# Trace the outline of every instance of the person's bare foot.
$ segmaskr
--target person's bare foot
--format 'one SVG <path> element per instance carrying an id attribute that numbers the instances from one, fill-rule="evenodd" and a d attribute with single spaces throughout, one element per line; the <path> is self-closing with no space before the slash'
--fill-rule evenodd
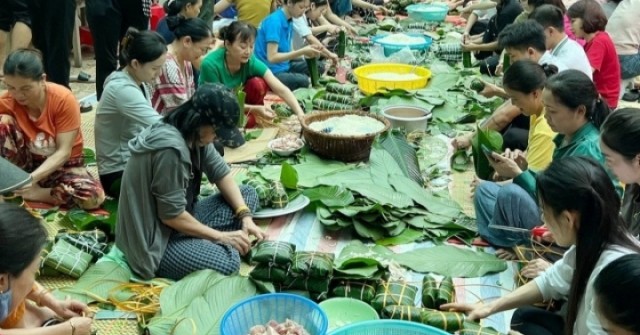
<path id="1" fill-rule="evenodd" d="M 495 253 L 496 257 L 503 260 L 515 260 L 517 259 L 517 255 L 511 250 L 509 249 L 499 248 L 501 249 L 497 249 Z"/>

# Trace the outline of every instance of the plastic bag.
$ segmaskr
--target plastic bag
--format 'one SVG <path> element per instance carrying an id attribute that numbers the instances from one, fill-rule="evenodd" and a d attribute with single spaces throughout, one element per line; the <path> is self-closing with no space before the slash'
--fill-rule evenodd
<path id="1" fill-rule="evenodd" d="M 385 55 L 384 46 L 377 44 L 373 44 L 370 50 L 371 59 L 371 63 L 390 63 L 411 64 L 415 64 L 418 60 L 412 50 L 408 47 L 403 48 L 396 52 L 388 56 Z"/>

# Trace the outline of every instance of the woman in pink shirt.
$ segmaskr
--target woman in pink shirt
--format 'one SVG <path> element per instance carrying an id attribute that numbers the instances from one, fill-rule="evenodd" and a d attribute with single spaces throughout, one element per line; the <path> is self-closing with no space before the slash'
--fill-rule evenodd
<path id="1" fill-rule="evenodd" d="M 580 0 L 571 6 L 568 10 L 567 14 L 571 20 L 571 29 L 577 38 L 584 38 L 586 42 L 584 46 L 585 50 L 593 71 L 593 80 L 601 96 L 609 105 L 613 110 L 617 107 L 620 94 L 620 83 L 621 73 L 619 61 L 613 41 L 608 34 L 604 31 L 607 24 L 607 18 L 599 3 L 594 0 Z"/>

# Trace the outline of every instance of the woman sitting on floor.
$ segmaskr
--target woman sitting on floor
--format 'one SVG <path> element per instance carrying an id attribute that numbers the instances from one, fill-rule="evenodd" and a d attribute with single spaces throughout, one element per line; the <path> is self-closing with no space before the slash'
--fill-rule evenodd
<path id="1" fill-rule="evenodd" d="M 636 108 L 623 108 L 610 115 L 604 123 L 601 130 L 600 145 L 603 154 L 608 167 L 625 186 L 621 213 L 631 232 L 636 237 L 640 232 L 640 187 L 640 109 Z"/>
<path id="2" fill-rule="evenodd" d="M 35 281 L 41 262 L 40 254 L 47 240 L 47 233 L 39 219 L 35 218 L 25 209 L 14 204 L 0 203 L 0 332 L 4 335 L 91 335 L 92 318 L 81 316 L 89 310 L 85 304 L 72 300 L 58 300 L 50 293 Z"/>
<path id="3" fill-rule="evenodd" d="M 309 70 L 306 61 L 300 57 L 313 58 L 317 57 L 322 53 L 318 46 L 314 45 L 309 45 L 297 50 L 292 50 L 292 43 L 293 27 L 292 20 L 301 17 L 305 12 L 309 5 L 309 0 L 288 0 L 283 6 L 265 18 L 262 22 L 258 30 L 255 43 L 256 57 L 268 66 L 275 76 L 286 86 L 291 90 L 295 90 L 299 88 L 310 86 Z"/>
<path id="4" fill-rule="evenodd" d="M 610 112 L 606 102 L 600 99 L 593 82 L 583 73 L 577 70 L 566 70 L 547 79 L 542 97 L 545 109 L 545 117 L 552 130 L 558 133 L 554 140 L 553 160 L 569 156 L 590 156 L 603 164 L 604 160 L 599 147 L 599 127 Z M 515 227 L 529 230 L 540 224 L 540 210 L 535 200 L 536 172 L 531 169 L 524 169 L 512 158 L 493 153 L 489 159 L 497 174 L 504 178 L 513 179 L 513 182 L 502 186 L 491 182 L 481 182 L 475 191 L 474 204 L 477 215 L 477 224 L 480 235 L 492 245 L 500 248 L 497 253 L 500 257 L 512 257 L 507 249 L 516 245 L 530 242 L 530 234 L 526 234 L 499 229 L 499 226 Z M 612 182 L 617 185 L 617 181 L 613 178 Z"/>
<path id="5" fill-rule="evenodd" d="M 199 61 L 208 51 L 210 46 L 214 40 L 211 30 L 203 20 L 198 18 L 185 18 L 181 16 L 172 16 L 167 18 L 167 23 L 175 38 L 172 43 L 168 46 L 168 50 L 161 74 L 154 80 L 151 97 L 152 105 L 160 114 L 165 115 L 178 106 L 189 100 L 195 91 L 196 85 L 193 66 L 192 62 Z"/>
<path id="6" fill-rule="evenodd" d="M 562 258 L 538 277 L 505 296 L 486 304 L 447 304 L 440 307 L 444 310 L 452 309 L 469 313 L 468 317 L 473 320 L 485 318 L 493 314 L 520 307 L 514 314 L 510 326 L 521 333 L 541 335 L 550 334 L 604 334 L 595 312 L 593 283 L 603 267 L 622 256 L 640 252 L 640 243 L 628 232 L 620 215 L 620 199 L 607 173 L 600 163 L 590 158 L 572 156 L 554 160 L 548 169 L 536 176 L 536 191 L 544 222 L 559 245 L 569 248 Z M 565 316 L 534 307 L 522 307 L 550 299 L 567 299 L 567 311 Z"/>
<path id="7" fill-rule="evenodd" d="M 594 291 L 596 299 L 595 306 L 603 330 L 609 334 L 626 335 L 635 335 L 640 334 L 640 318 L 638 318 L 638 311 L 640 311 L 640 280 L 640 254 L 635 253 L 621 257 L 607 265 L 599 274 L 594 284 Z"/>
<path id="8" fill-rule="evenodd" d="M 264 104 L 264 99 L 269 89 L 284 100 L 300 119 L 304 114 L 297 100 L 291 91 L 273 74 L 269 68 L 252 53 L 256 34 L 256 29 L 245 23 L 237 21 L 221 30 L 220 34 L 224 41 L 224 48 L 220 48 L 206 56 L 202 64 L 200 83 L 220 83 L 232 90 L 242 86 L 247 95 L 245 101 L 245 112 L 248 116 L 247 129 L 256 126 L 255 116 L 270 120 L 276 116 L 271 109 Z M 228 134 L 222 134 L 220 139 L 226 147 L 237 147 L 245 143 L 243 137 L 236 129 Z"/>
<path id="9" fill-rule="evenodd" d="M 84 165 L 83 152 L 83 139 L 80 127 L 81 119 L 79 105 L 72 92 L 65 87 L 47 82 L 40 53 L 35 50 L 21 49 L 10 53 L 4 64 L 4 83 L 9 91 L 0 97 L 0 155 L 31 174 L 32 183 L 14 192 L 26 200 L 46 203 L 57 206 L 77 206 L 84 209 L 94 209 L 99 207 L 105 199 L 103 188 L 97 180 L 91 176 Z"/>
<path id="10" fill-rule="evenodd" d="M 159 76 L 166 61 L 167 48 L 163 39 L 158 33 L 151 31 L 139 31 L 131 27 L 122 42 L 120 53 L 122 68 L 110 74 L 105 83 L 105 88 L 96 111 L 95 132 L 97 163 L 101 181 L 107 194 L 113 197 L 119 197 L 120 182 L 125 165 L 129 157 L 128 141 L 135 137 L 141 130 L 161 119 L 161 115 L 152 107 L 149 83 Z"/>
<path id="11" fill-rule="evenodd" d="M 236 184 L 228 166 L 214 148 L 212 142 L 218 133 L 236 127 L 240 113 L 236 95 L 220 84 L 203 84 L 198 89 L 192 99 L 177 108 L 157 123 L 146 129 L 129 143 L 131 154 L 123 176 L 116 231 L 116 245 L 124 254 L 133 271 L 143 279 L 149 279 L 157 276 L 178 280 L 195 271 L 211 268 L 227 276 L 239 270 L 241 256 L 250 250 L 250 234 L 262 240 L 263 234 L 253 221 L 252 216 L 258 205 L 257 194 L 253 188 Z M 221 192 L 198 201 L 203 172 Z"/>

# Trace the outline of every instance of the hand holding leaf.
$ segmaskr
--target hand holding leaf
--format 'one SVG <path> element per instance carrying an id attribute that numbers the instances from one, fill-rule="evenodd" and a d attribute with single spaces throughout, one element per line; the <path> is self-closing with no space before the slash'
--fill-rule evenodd
<path id="1" fill-rule="evenodd" d="M 442 311 L 450 311 L 461 312 L 466 313 L 469 320 L 476 321 L 487 317 L 492 314 L 490 305 L 486 305 L 482 303 L 471 304 L 459 303 L 450 303 L 439 306 Z"/>

